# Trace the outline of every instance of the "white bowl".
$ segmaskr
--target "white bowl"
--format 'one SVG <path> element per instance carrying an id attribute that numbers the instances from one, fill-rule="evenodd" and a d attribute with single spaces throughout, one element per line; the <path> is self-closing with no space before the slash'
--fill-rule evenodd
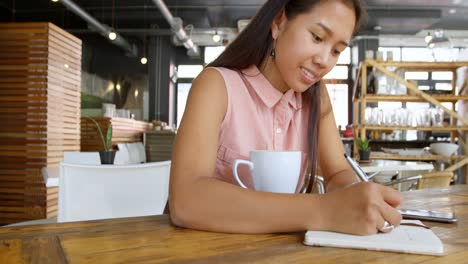
<path id="1" fill-rule="evenodd" d="M 457 151 L 459 146 L 455 144 L 451 143 L 432 143 L 431 145 L 430 143 L 431 152 L 433 152 L 435 154 L 446 156 L 448 156 L 447 157 L 452 155 Z"/>

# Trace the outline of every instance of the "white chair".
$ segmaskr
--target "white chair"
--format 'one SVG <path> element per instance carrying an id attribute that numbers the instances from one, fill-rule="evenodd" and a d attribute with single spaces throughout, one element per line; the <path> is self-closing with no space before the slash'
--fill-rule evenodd
<path id="1" fill-rule="evenodd" d="M 126 144 L 131 161 L 131 163 L 137 164 L 140 163 L 145 163 L 146 161 L 146 155 L 144 146 L 142 142 L 136 142 L 132 143 L 128 143 Z"/>
<path id="2" fill-rule="evenodd" d="M 64 163 L 77 164 L 101 164 L 100 155 L 99 157 L 99 152 L 64 152 L 64 157 L 63 161 Z"/>
<path id="3" fill-rule="evenodd" d="M 145 163 L 146 161 L 146 155 L 145 148 L 142 142 L 135 142 L 133 143 L 122 143 L 118 144 L 118 149 L 119 149 L 116 153 L 114 164 L 118 165 L 129 164 L 136 164 Z"/>
<path id="4" fill-rule="evenodd" d="M 127 146 L 125 143 L 119 143 L 117 144 L 118 150 L 116 153 L 114 161 L 114 165 L 121 165 L 132 164 L 130 160 L 130 158 Z"/>
<path id="5" fill-rule="evenodd" d="M 86 165 L 62 163 L 60 169 L 59 194 L 58 222 L 65 222 L 112 218 L 152 215 L 162 214 L 168 199 L 169 179 L 171 161 L 165 161 L 130 165 Z"/>

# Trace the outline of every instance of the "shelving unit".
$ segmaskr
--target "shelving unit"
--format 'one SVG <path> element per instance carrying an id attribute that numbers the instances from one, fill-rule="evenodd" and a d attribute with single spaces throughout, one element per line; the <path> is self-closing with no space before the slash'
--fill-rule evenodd
<path id="1" fill-rule="evenodd" d="M 450 137 L 452 144 L 458 136 L 459 143 L 465 150 L 468 149 L 466 140 L 462 137 L 464 131 L 468 131 L 468 119 L 455 112 L 455 104 L 461 100 L 468 101 L 468 96 L 457 94 L 456 87 L 457 69 L 461 67 L 468 66 L 468 62 L 380 62 L 373 60 L 367 60 L 362 62 L 359 68 L 357 78 L 359 78 L 354 87 L 353 95 L 354 103 L 354 122 L 353 126 L 355 135 L 362 138 L 366 138 L 366 132 L 370 130 L 408 130 L 425 131 L 450 132 Z M 368 103 L 374 103 L 376 102 L 428 102 L 440 108 L 451 116 L 450 125 L 447 127 L 420 127 L 398 126 L 388 126 L 368 125 L 365 121 L 365 110 Z M 417 85 L 402 78 L 394 72 L 398 71 L 396 70 L 437 72 L 444 71 L 449 71 L 453 73 L 452 90 L 450 94 L 438 95 L 430 95 L 418 89 Z M 367 84 L 368 70 L 372 68 L 406 86 L 409 95 L 379 95 L 367 93 Z M 416 160 L 448 160 L 452 162 L 452 166 L 446 169 L 457 169 L 468 164 L 468 156 L 454 156 L 449 158 L 437 155 L 417 156 L 410 156 L 373 152 L 370 159 Z M 440 103 L 447 102 L 452 103 L 451 110 Z M 355 141 L 353 155 L 357 158 L 357 146 Z M 395 69 L 390 71 L 389 67 Z M 463 125 L 456 125 L 459 123 Z"/>

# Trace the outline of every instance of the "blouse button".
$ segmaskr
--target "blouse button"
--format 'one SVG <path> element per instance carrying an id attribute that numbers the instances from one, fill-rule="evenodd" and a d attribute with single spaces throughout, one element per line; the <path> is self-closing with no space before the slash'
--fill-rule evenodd
<path id="1" fill-rule="evenodd" d="M 282 129 L 280 128 L 276 128 L 276 133 L 278 134 L 282 133 Z"/>

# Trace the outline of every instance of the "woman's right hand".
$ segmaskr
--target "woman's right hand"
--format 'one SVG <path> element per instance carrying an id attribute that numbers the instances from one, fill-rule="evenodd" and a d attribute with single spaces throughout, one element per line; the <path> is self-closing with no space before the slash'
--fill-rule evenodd
<path id="1" fill-rule="evenodd" d="M 388 187 L 378 184 L 365 182 L 361 182 L 342 189 L 323 195 L 323 205 L 322 209 L 323 219 L 322 229 L 325 230 L 353 234 L 362 235 L 376 234 L 384 225 L 385 220 L 395 226 L 399 225 L 402 219 L 399 211 L 395 209 L 402 201 L 403 197 L 400 192 Z"/>

